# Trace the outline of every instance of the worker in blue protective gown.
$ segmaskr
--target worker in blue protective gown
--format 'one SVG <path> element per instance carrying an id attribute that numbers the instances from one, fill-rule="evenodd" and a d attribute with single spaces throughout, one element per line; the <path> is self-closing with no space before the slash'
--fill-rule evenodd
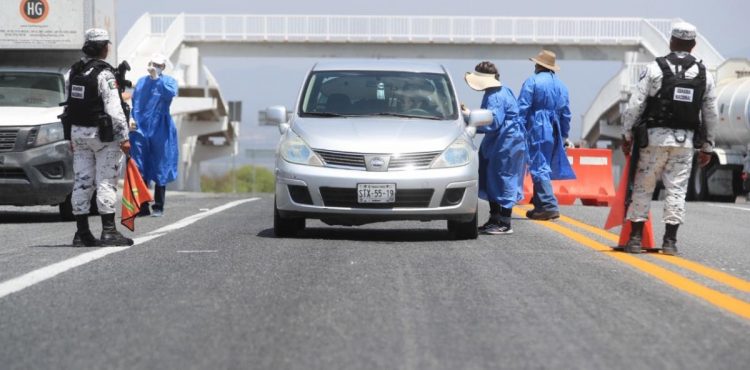
<path id="1" fill-rule="evenodd" d="M 570 144 L 568 138 L 571 116 L 568 92 L 567 88 L 555 73 L 559 68 L 556 64 L 556 55 L 552 52 L 543 49 L 535 58 L 530 58 L 535 64 L 535 74 L 526 80 L 519 95 L 519 120 L 524 125 L 527 132 L 527 139 L 529 159 L 529 170 L 532 179 L 534 194 L 532 198 L 533 209 L 527 212 L 527 218 L 538 220 L 552 220 L 560 217 L 558 202 L 553 192 L 551 180 L 564 180 L 575 179 L 575 174 L 568 160 L 565 150 Z"/>
<path id="2" fill-rule="evenodd" d="M 146 184 L 155 183 L 154 202 L 152 211 L 147 203 L 141 210 L 140 215 L 162 216 L 164 211 L 166 185 L 177 178 L 179 156 L 177 131 L 173 120 L 170 114 L 170 106 L 173 99 L 178 93 L 178 82 L 173 78 L 163 74 L 167 61 L 164 56 L 157 54 L 152 57 L 148 67 L 149 75 L 142 78 L 138 81 L 133 93 L 133 117 L 137 128 L 129 133 L 132 144 L 131 155 L 139 168 Z"/>
<path id="3" fill-rule="evenodd" d="M 465 73 L 465 80 L 472 89 L 484 92 L 481 108 L 489 110 L 493 113 L 493 121 L 490 125 L 478 127 L 476 132 L 484 135 L 479 151 L 479 196 L 490 203 L 490 218 L 479 230 L 482 234 L 499 235 L 513 233 L 511 222 L 512 207 L 523 198 L 523 182 L 526 164 L 526 140 L 524 127 L 517 121 L 518 108 L 516 99 L 512 91 L 500 83 L 498 70 L 493 63 L 485 61 L 478 64 L 473 72 Z M 471 113 L 464 109 L 465 116 Z"/>

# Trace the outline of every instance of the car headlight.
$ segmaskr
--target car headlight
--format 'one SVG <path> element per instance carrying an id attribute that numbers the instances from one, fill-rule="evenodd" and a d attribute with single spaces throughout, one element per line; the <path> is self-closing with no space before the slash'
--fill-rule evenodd
<path id="1" fill-rule="evenodd" d="M 437 168 L 458 167 L 466 165 L 470 163 L 474 154 L 473 146 L 468 142 L 460 138 L 450 145 L 437 159 L 432 166 L 432 168 Z"/>
<path id="2" fill-rule="evenodd" d="M 28 145 L 35 147 L 44 145 L 64 140 L 64 130 L 61 121 L 53 123 L 42 125 L 32 131 L 29 136 Z"/>
<path id="3" fill-rule="evenodd" d="M 285 138 L 280 145 L 280 154 L 283 159 L 291 163 L 315 166 L 323 166 L 323 162 L 318 157 L 301 138 L 292 131 L 288 131 Z"/>

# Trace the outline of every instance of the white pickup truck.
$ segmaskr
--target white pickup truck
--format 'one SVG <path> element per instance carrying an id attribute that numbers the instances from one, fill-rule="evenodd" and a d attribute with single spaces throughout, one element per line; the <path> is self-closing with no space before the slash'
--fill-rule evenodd
<path id="1" fill-rule="evenodd" d="M 49 1 L 27 0 L 2 0 L 0 4 L 0 99 L 0 205 L 28 206 L 37 205 L 58 206 L 63 219 L 73 219 L 70 201 L 74 178 L 70 142 L 64 139 L 63 127 L 58 116 L 64 111 L 60 104 L 66 99 L 64 76 L 69 67 L 81 57 L 85 30 L 94 27 L 109 29 L 111 37 L 115 38 L 114 26 L 115 0 L 63 0 Z M 116 60 L 113 46 L 109 62 Z"/>
<path id="2" fill-rule="evenodd" d="M 73 179 L 72 153 L 69 142 L 64 140 L 62 125 L 57 117 L 63 111 L 59 105 L 65 98 L 63 72 L 58 69 L 40 69 L 6 68 L 0 67 L 0 204 L 20 206 L 35 205 L 60 205 L 60 211 L 64 218 L 69 218 L 71 212 L 69 195 L 72 191 Z"/>

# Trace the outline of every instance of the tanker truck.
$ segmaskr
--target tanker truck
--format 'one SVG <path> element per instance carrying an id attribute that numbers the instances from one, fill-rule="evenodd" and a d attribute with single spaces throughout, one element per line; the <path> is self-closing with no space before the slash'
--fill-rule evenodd
<path id="1" fill-rule="evenodd" d="M 710 165 L 704 168 L 694 164 L 689 186 L 688 200 L 707 200 L 729 202 L 734 202 L 739 195 L 750 191 L 748 176 L 750 169 L 750 60 L 728 59 L 716 71 L 717 91 L 717 107 L 719 114 L 719 121 L 715 134 L 715 151 Z"/>
<path id="2" fill-rule="evenodd" d="M 63 219 L 73 219 L 70 200 L 73 184 L 72 152 L 69 141 L 64 140 L 63 127 L 58 117 L 64 109 L 59 105 L 66 99 L 64 76 L 69 67 L 82 56 L 80 50 L 83 43 L 85 30 L 94 27 L 107 29 L 114 41 L 115 33 L 115 0 L 1 0 L 0 5 L 0 102 L 0 205 L 27 206 L 49 205 L 58 207 Z M 110 64 L 116 60 L 115 46 L 110 51 Z"/>

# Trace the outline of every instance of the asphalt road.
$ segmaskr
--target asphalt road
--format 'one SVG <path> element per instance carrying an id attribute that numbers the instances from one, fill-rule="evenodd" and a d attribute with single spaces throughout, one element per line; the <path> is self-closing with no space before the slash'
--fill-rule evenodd
<path id="1" fill-rule="evenodd" d="M 516 216 L 512 236 L 484 236 L 472 241 L 452 241 L 442 222 L 384 223 L 354 228 L 332 227 L 313 221 L 300 238 L 276 239 L 272 232 L 272 199 L 269 195 L 225 209 L 217 208 L 244 197 L 170 193 L 166 216 L 137 220 L 138 246 L 118 249 L 76 249 L 69 247 L 75 224 L 59 222 L 53 208 L 0 208 L 0 369 L 487 369 L 491 368 L 664 369 L 747 369 L 750 362 L 750 252 L 750 204 L 725 205 L 690 203 L 688 223 L 680 230 L 680 259 L 648 254 L 634 257 L 600 248 L 613 245 L 612 236 L 566 222 L 538 223 Z M 594 226 L 603 225 L 608 209 L 574 206 L 562 208 L 565 215 Z M 71 260 L 85 262 L 46 279 L 38 278 L 55 266 L 67 266 Z M 659 222 L 655 226 L 659 240 L 663 229 Z M 3 295 L 9 287 L 23 288 Z M 653 215 L 661 216 L 658 202 Z M 84 260 L 99 252 L 98 259 Z"/>

